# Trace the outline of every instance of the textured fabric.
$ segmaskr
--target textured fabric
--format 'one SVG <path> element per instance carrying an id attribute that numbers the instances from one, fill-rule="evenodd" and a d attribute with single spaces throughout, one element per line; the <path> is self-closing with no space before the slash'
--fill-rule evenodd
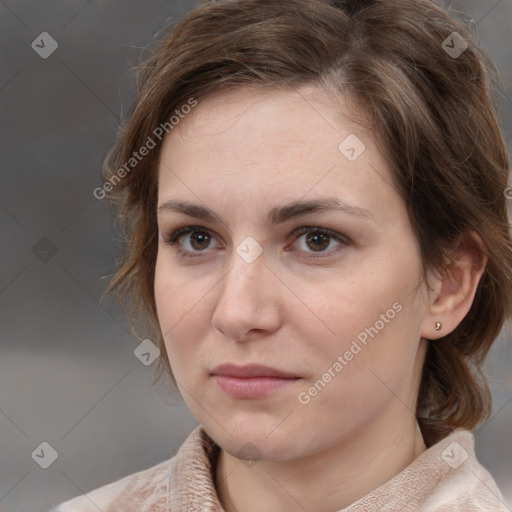
<path id="1" fill-rule="evenodd" d="M 459 429 L 424 452 L 399 474 L 366 496 L 338 512 L 417 512 L 477 512 L 506 512 L 501 494 L 491 475 L 477 460 L 474 451 L 474 436 L 470 431 Z M 215 490 L 213 472 L 220 449 L 199 426 L 190 435 L 173 458 L 146 470 L 134 474 L 61 504 L 54 512 L 223 512 Z"/>

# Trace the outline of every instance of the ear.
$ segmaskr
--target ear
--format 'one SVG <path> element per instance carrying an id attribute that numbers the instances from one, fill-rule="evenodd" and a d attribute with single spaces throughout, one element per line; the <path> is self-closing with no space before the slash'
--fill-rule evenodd
<path id="1" fill-rule="evenodd" d="M 447 258 L 447 268 L 442 275 L 430 275 L 428 284 L 430 288 L 428 299 L 428 309 L 421 327 L 421 337 L 432 340 L 445 336 L 454 330 L 470 310 L 478 285 L 483 273 L 488 259 L 485 253 L 485 246 L 480 236 L 475 232 L 471 232 L 452 250 Z M 435 326 L 438 321 L 442 324 L 442 328 L 436 331 Z"/>

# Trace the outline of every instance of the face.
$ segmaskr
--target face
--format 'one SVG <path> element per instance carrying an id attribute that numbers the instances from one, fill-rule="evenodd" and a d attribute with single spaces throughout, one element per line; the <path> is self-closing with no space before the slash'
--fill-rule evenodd
<path id="1" fill-rule="evenodd" d="M 172 370 L 186 404 L 211 437 L 226 451 L 235 456 L 250 448 L 264 460 L 290 460 L 327 450 L 373 428 L 398 428 L 402 416 L 409 416 L 414 409 L 424 353 L 420 327 L 427 311 L 418 245 L 401 198 L 393 187 L 390 172 L 370 133 L 348 117 L 343 101 L 333 102 L 321 89 L 311 86 L 292 91 L 265 91 L 243 88 L 213 94 L 202 101 L 164 140 L 159 168 L 158 221 L 160 237 L 155 273 L 155 293 L 158 315 Z"/>

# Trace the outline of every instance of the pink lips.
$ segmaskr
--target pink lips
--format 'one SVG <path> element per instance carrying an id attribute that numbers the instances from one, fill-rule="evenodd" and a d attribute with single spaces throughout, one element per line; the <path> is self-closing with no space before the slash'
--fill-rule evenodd
<path id="1" fill-rule="evenodd" d="M 270 367 L 253 364 L 242 366 L 238 366 L 231 364 L 224 364 L 219 366 L 212 371 L 212 375 L 221 389 L 233 398 L 262 398 L 293 383 L 299 379 L 299 377 Z"/>

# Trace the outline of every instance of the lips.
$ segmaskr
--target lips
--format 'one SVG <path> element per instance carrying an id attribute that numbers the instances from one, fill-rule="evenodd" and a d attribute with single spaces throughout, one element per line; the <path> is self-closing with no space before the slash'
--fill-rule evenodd
<path id="1" fill-rule="evenodd" d="M 224 392 L 233 398 L 242 399 L 248 399 L 263 398 L 275 393 L 291 385 L 300 379 L 300 377 L 284 371 L 262 365 L 252 364 L 242 366 L 238 366 L 233 364 L 222 364 L 214 369 L 211 374 L 213 378 Z"/>
<path id="2" fill-rule="evenodd" d="M 244 378 L 267 377 L 273 377 L 287 379 L 299 378 L 296 375 L 262 365 L 252 364 L 241 366 L 237 366 L 233 364 L 222 364 L 214 369 L 212 372 L 213 375 L 220 375 L 230 377 Z"/>

